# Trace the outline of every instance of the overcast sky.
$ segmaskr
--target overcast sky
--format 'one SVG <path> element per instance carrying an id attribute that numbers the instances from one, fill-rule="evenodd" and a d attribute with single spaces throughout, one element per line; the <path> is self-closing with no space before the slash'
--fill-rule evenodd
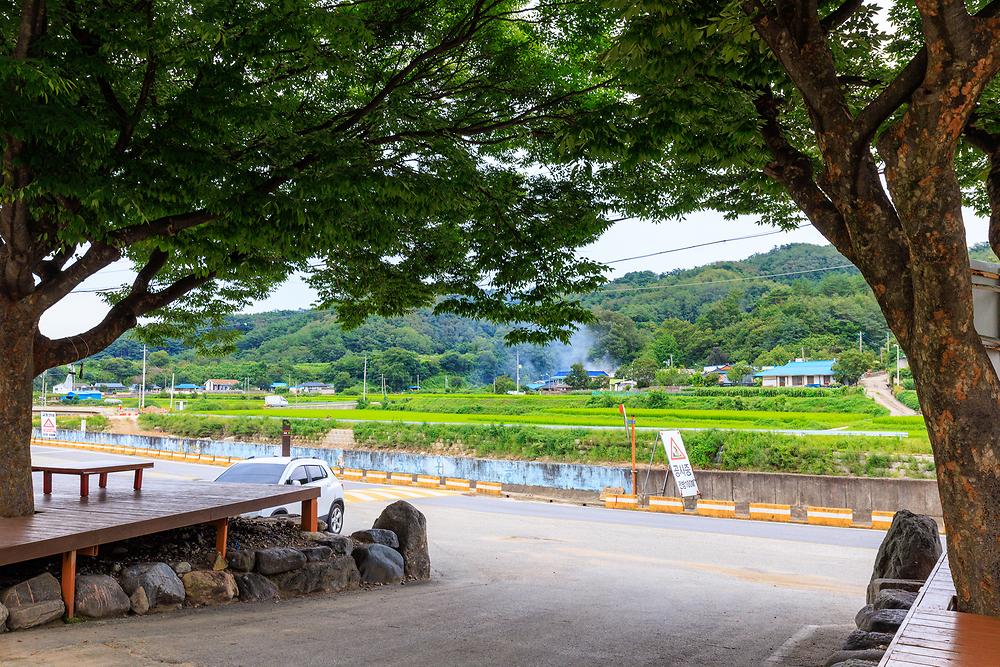
<path id="1" fill-rule="evenodd" d="M 710 241 L 726 239 L 773 230 L 756 224 L 752 217 L 728 222 L 715 213 L 706 212 L 692 215 L 682 222 L 652 223 L 637 221 L 618 222 L 596 242 L 582 251 L 581 255 L 600 261 L 607 261 Z M 613 265 L 609 276 L 614 278 L 630 271 L 648 270 L 660 273 L 679 268 L 688 268 L 720 260 L 736 260 L 792 242 L 826 244 L 825 239 L 810 226 L 791 232 L 758 238 L 719 244 Z M 99 322 L 108 309 L 96 294 L 76 293 L 70 295 L 44 315 L 41 322 L 42 332 L 49 336 L 60 337 L 82 332 Z M 293 277 L 267 299 L 254 304 L 250 311 L 257 312 L 279 309 L 309 308 L 315 302 L 315 294 L 298 277 Z M 119 285 L 130 278 L 127 263 L 110 267 L 91 279 L 81 288 L 104 288 Z M 965 211 L 969 245 L 986 240 L 987 222 Z"/>

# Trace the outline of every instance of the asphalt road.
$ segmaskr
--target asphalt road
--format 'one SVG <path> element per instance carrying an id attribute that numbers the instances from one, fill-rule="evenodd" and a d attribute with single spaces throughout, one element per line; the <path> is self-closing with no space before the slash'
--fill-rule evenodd
<path id="1" fill-rule="evenodd" d="M 190 665 L 358 664 L 399 665 L 483 664 L 490 665 L 818 665 L 840 644 L 861 605 L 881 532 L 655 514 L 566 505 L 455 495 L 410 500 L 427 515 L 433 572 L 432 582 L 264 604 L 239 604 L 147 617 L 72 625 L 0 636 L 0 665 L 155 665 L 163 663 Z M 152 488 L 158 475 L 192 479 L 215 477 L 219 468 L 158 460 L 146 483 Z M 389 500 L 348 503 L 345 533 L 368 527 Z M 36 457 L 109 457 L 90 452 L 35 447 Z M 387 489 L 348 483 L 348 489 Z"/>

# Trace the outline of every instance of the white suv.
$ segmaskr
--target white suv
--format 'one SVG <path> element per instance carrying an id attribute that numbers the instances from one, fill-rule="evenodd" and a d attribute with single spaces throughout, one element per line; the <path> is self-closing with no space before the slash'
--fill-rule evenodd
<path id="1" fill-rule="evenodd" d="M 344 510 L 344 496 L 342 483 L 337 479 L 326 462 L 315 458 L 287 457 L 262 457 L 248 459 L 232 465 L 216 478 L 216 482 L 272 484 L 284 484 L 319 487 L 322 491 L 318 501 L 318 516 L 326 521 L 328 531 L 339 534 L 343 528 Z M 249 517 L 267 517 L 285 514 L 300 514 L 301 503 L 292 503 L 244 514 Z"/>

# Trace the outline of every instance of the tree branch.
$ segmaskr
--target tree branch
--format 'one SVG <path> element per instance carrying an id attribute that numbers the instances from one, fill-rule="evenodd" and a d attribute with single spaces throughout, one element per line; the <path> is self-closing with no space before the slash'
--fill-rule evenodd
<path id="1" fill-rule="evenodd" d="M 89 330 L 79 335 L 53 340 L 41 334 L 36 334 L 34 362 L 36 372 L 78 360 L 106 347 L 136 325 L 139 317 L 166 306 L 215 278 L 214 272 L 202 275 L 190 274 L 158 292 L 149 292 L 148 287 L 151 280 L 166 261 L 165 252 L 151 259 L 137 277 L 129 294 L 113 306 L 102 321 Z"/>
<path id="2" fill-rule="evenodd" d="M 858 9 L 863 5 L 863 0 L 846 0 L 829 14 L 820 21 L 821 28 L 827 33 L 834 31 L 846 22 L 854 13 Z"/>

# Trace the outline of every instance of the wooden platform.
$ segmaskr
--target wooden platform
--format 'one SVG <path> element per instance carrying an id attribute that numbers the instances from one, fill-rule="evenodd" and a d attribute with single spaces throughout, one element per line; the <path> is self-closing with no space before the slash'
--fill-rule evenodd
<path id="1" fill-rule="evenodd" d="M 880 663 L 880 667 L 922 667 L 926 666 L 971 667 L 995 667 L 1000 665 L 1000 619 L 954 611 L 955 590 L 946 555 L 943 555 L 920 592 Z"/>
<path id="2" fill-rule="evenodd" d="M 75 489 L 56 490 L 51 494 L 35 493 L 36 512 L 32 517 L 0 518 L 0 566 L 61 554 L 63 561 L 62 588 L 68 616 L 73 617 L 76 562 L 77 554 L 95 556 L 100 545 L 196 524 L 213 523 L 217 529 L 217 551 L 225 554 L 228 519 L 245 513 L 302 501 L 302 529 L 315 531 L 317 526 L 317 500 L 320 494 L 319 487 L 170 481 L 158 479 L 135 491 L 128 482 L 114 482 L 87 497 L 81 497 Z"/>

